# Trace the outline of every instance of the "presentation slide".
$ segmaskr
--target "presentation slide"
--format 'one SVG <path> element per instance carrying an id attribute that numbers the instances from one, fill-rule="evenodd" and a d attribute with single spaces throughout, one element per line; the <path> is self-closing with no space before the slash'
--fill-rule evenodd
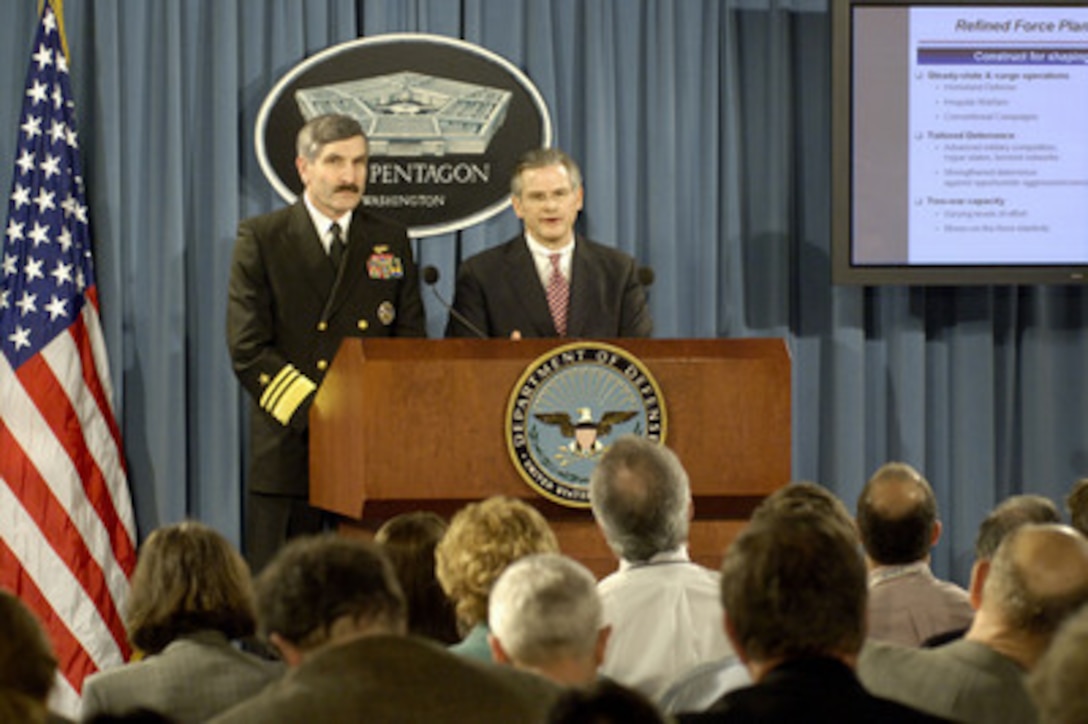
<path id="1" fill-rule="evenodd" d="M 857 8 L 856 12 L 873 12 L 869 18 L 856 18 L 855 33 L 872 30 L 870 40 L 854 36 L 854 229 L 876 240 L 870 259 L 856 244 L 855 263 L 898 261 L 910 265 L 1037 265 L 1083 263 L 1088 259 L 1088 8 L 1025 6 L 952 7 L 914 6 L 888 13 L 879 8 Z"/>

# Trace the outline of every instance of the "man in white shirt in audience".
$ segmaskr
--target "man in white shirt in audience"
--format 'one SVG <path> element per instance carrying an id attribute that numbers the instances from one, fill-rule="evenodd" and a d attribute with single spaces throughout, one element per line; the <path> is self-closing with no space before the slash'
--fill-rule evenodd
<path id="1" fill-rule="evenodd" d="M 606 539 L 619 559 L 619 569 L 597 584 L 604 606 L 604 621 L 612 630 L 600 673 L 655 700 L 675 677 L 702 663 L 722 658 L 733 652 L 722 628 L 723 610 L 719 593 L 719 574 L 692 562 L 687 549 L 689 524 L 694 512 L 688 476 L 677 456 L 667 448 L 645 438 L 624 435 L 609 447 L 591 476 L 590 497 L 593 514 Z"/>

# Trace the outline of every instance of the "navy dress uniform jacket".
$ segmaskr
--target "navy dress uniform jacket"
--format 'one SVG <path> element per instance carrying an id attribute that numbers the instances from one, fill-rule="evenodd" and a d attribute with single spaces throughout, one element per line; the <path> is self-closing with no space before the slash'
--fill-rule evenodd
<path id="1" fill-rule="evenodd" d="M 425 318 L 419 290 L 418 272 L 404 227 L 357 207 L 353 214 L 341 267 L 335 271 L 301 199 L 289 207 L 240 222 L 234 251 L 228 293 L 227 338 L 234 371 L 251 398 L 249 491 L 306 497 L 308 493 L 308 412 L 315 392 L 344 337 L 425 337 Z"/>

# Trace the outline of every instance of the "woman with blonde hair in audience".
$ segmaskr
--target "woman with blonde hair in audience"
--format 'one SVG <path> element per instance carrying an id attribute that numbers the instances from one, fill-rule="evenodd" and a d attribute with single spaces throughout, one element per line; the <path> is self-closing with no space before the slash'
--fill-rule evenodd
<path id="1" fill-rule="evenodd" d="M 202 722 L 260 690 L 280 673 L 281 666 L 240 650 L 236 641 L 254 635 L 256 627 L 255 603 L 250 570 L 241 556 L 223 536 L 201 523 L 188 521 L 155 530 L 142 546 L 132 579 L 125 622 L 131 644 L 146 656 L 141 660 L 91 676 L 86 682 L 83 693 L 83 719 L 102 714 L 118 715 L 140 708 L 159 712 L 179 722 Z"/>
<path id="2" fill-rule="evenodd" d="M 437 576 L 444 590 L 454 604 L 459 625 L 466 635 L 461 642 L 451 647 L 453 651 L 479 660 L 493 661 L 488 641 L 488 597 L 492 586 L 506 567 L 514 561 L 533 553 L 559 553 L 557 538 L 542 515 L 527 503 L 509 497 L 495 496 L 466 506 L 454 515 L 446 532 L 436 549 Z"/>

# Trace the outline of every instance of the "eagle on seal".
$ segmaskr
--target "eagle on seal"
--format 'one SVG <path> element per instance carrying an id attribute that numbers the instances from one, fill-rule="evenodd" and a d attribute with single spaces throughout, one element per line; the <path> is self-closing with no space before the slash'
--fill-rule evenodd
<path id="1" fill-rule="evenodd" d="M 609 435 L 614 425 L 628 421 L 638 414 L 634 411 L 609 411 L 604 413 L 599 421 L 593 422 L 591 408 L 583 407 L 576 410 L 579 417 L 576 423 L 567 412 L 556 412 L 534 413 L 535 417 L 545 424 L 557 426 L 563 437 L 572 438 L 569 448 L 571 452 L 586 456 L 599 452 L 603 447 L 600 439 Z"/>

